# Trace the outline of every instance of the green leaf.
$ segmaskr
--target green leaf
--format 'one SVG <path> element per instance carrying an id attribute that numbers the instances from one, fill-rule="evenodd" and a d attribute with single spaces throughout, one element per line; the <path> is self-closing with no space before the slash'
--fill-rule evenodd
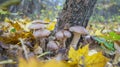
<path id="1" fill-rule="evenodd" d="M 119 35 L 114 32 L 110 32 L 108 35 L 104 36 L 101 36 L 107 40 L 116 41 L 116 40 L 120 40 L 120 35 Z"/>
<path id="2" fill-rule="evenodd" d="M 114 51 L 115 50 L 114 46 L 115 45 L 111 42 L 106 41 L 104 38 L 96 37 L 94 37 L 95 40 L 99 43 L 104 44 L 105 47 L 110 50 Z"/>
<path id="3" fill-rule="evenodd" d="M 12 32 L 16 32 L 16 30 L 17 29 L 13 28 L 9 31 Z"/>

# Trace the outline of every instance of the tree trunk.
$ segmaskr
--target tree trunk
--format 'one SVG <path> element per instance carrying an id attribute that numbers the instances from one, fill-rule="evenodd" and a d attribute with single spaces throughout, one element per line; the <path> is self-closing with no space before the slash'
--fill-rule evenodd
<path id="1" fill-rule="evenodd" d="M 66 24 L 69 29 L 69 26 L 76 26 L 74 25 L 86 27 L 88 23 L 89 19 L 93 12 L 94 5 L 96 4 L 97 0 L 66 0 L 65 4 L 62 11 L 59 15 L 57 22 L 58 20 L 58 22 L 54 31 L 55 32 L 57 32 L 58 31 L 66 28 Z M 72 37 L 68 39 L 67 38 L 66 44 L 66 48 L 68 48 L 73 39 L 74 35 L 72 35 Z M 79 40 L 76 45 L 77 46 L 76 49 L 78 48 L 80 44 L 83 40 L 82 37 L 79 37 Z"/>
<path id="2" fill-rule="evenodd" d="M 94 6 L 97 0 L 66 0 L 65 4 L 62 11 L 59 15 L 58 19 L 58 23 L 57 23 L 55 31 L 56 31 L 60 30 L 64 28 L 67 22 L 70 26 L 72 26 L 77 25 L 86 27 L 88 23 L 89 19 L 92 14 Z"/>

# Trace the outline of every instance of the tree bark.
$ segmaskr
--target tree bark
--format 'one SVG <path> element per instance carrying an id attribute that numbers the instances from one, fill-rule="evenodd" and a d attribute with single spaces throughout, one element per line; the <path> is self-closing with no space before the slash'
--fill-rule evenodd
<path id="1" fill-rule="evenodd" d="M 86 27 L 88 23 L 89 19 L 93 12 L 94 5 L 96 4 L 97 0 L 66 0 L 65 4 L 62 11 L 59 15 L 58 19 L 58 23 L 57 23 L 55 31 L 56 31 L 60 30 L 64 28 L 66 24 L 69 24 L 71 26 L 77 25 Z"/>
<path id="2" fill-rule="evenodd" d="M 66 29 L 66 27 L 69 28 L 69 27 L 77 25 L 77 26 L 81 26 L 86 27 L 90 18 L 91 14 L 92 16 L 93 10 L 93 9 L 97 1 L 98 0 L 66 0 L 66 1 L 63 8 L 62 12 L 60 13 L 58 18 L 57 19 L 57 23 L 56 27 L 54 31 L 54 33 L 60 30 Z M 69 48 L 69 46 L 71 42 L 73 39 L 74 35 L 72 35 L 72 37 L 68 39 L 67 38 L 66 44 L 66 48 Z M 76 50 L 78 48 L 80 44 L 83 40 L 82 37 L 79 37 L 79 40 L 77 44 L 75 45 L 77 45 Z"/>

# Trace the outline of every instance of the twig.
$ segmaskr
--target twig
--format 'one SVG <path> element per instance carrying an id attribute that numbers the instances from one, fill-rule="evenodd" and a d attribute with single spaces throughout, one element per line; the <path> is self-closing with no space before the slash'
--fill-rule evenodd
<path id="1" fill-rule="evenodd" d="M 50 54 L 52 52 L 45 52 L 43 53 L 36 57 L 38 57 L 39 58 L 47 54 Z"/>
<path id="2" fill-rule="evenodd" d="M 12 61 L 14 60 L 9 59 L 7 60 L 0 61 L 0 65 L 3 64 L 13 64 L 17 62 Z"/>
<path id="3" fill-rule="evenodd" d="M 24 52 L 25 57 L 28 61 L 28 56 L 27 52 L 26 47 L 24 44 L 24 42 L 22 38 L 19 38 L 20 41 Z"/>

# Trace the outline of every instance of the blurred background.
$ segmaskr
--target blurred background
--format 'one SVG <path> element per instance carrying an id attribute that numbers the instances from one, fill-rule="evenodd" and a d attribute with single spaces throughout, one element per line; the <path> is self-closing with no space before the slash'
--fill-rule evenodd
<path id="1" fill-rule="evenodd" d="M 56 20 L 57 17 L 59 12 L 60 12 L 63 7 L 63 5 L 65 2 L 65 0 L 0 0 L 0 20 L 4 20 L 5 17 L 8 17 L 14 19 L 17 17 L 17 18 L 21 18 L 28 17 L 34 20 L 35 19 L 39 19 L 43 20 L 46 19 L 50 19 L 52 22 L 52 20 Z M 105 23 L 116 22 L 120 22 L 120 0 L 98 0 L 96 5 L 92 16 L 89 22 L 98 22 Z"/>

